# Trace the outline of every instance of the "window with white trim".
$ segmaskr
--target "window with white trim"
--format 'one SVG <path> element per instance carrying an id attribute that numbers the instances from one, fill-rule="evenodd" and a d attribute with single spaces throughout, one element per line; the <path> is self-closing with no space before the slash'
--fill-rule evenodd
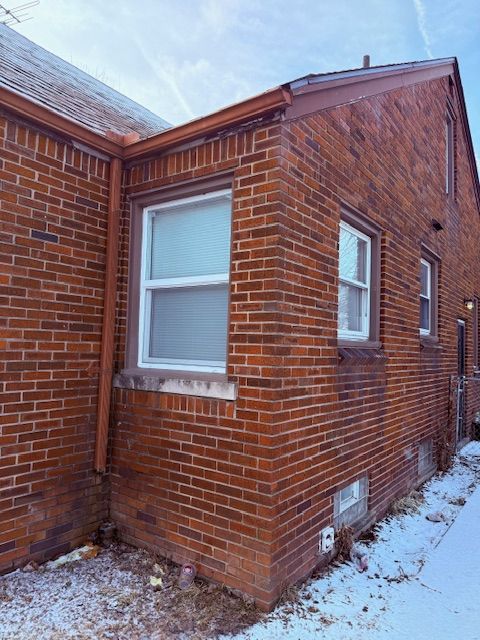
<path id="1" fill-rule="evenodd" d="M 340 224 L 339 257 L 339 280 L 338 336 L 342 338 L 368 340 L 370 333 L 370 306 L 371 284 L 371 237 L 364 234 L 343 220 Z"/>
<path id="2" fill-rule="evenodd" d="M 364 475 L 335 493 L 334 496 L 334 527 L 337 529 L 344 524 L 353 525 L 365 517 L 368 511 L 368 477 Z"/>
<path id="3" fill-rule="evenodd" d="M 339 508 L 339 512 L 340 514 L 347 510 L 348 508 L 357 503 L 360 498 L 360 482 L 361 481 L 357 480 L 340 491 Z"/>
<path id="4" fill-rule="evenodd" d="M 445 144 L 446 148 L 445 169 L 445 190 L 447 195 L 452 196 L 454 195 L 455 167 L 455 151 L 454 147 L 455 143 L 455 123 L 453 115 L 453 110 L 447 109 L 445 128 Z"/>
<path id="5" fill-rule="evenodd" d="M 143 211 L 140 290 L 138 366 L 146 368 L 224 373 L 226 368 L 231 230 L 231 190 L 222 190 L 191 197 L 174 200 L 147 207 Z"/>
<path id="6" fill-rule="evenodd" d="M 432 332 L 432 264 L 428 261 L 422 258 L 421 260 L 420 273 L 421 288 L 420 289 L 420 334 L 425 335 L 430 335 Z"/>

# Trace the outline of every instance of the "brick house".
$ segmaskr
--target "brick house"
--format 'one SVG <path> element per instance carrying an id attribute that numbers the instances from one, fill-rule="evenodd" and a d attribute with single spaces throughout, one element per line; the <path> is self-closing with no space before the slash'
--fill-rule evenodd
<path id="1" fill-rule="evenodd" d="M 391 502 L 432 474 L 448 443 L 468 439 L 476 403 L 469 401 L 454 421 L 451 385 L 478 366 L 479 222 L 480 190 L 457 61 L 453 58 L 307 76 L 176 128 L 0 24 L 0 104 L 1 309 L 0 570 L 7 571 L 33 558 L 43 561 L 76 545 L 106 517 L 114 519 L 122 540 L 159 551 L 177 561 L 194 560 L 202 574 L 254 595 L 260 607 L 271 608 L 284 586 L 302 578 L 327 556 L 319 554 L 319 537 L 326 528 L 347 523 L 360 530 L 385 514 Z"/>

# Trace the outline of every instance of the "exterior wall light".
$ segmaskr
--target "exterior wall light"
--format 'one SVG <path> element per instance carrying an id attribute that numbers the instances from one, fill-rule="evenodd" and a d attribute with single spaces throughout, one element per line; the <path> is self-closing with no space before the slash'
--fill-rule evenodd
<path id="1" fill-rule="evenodd" d="M 474 309 L 475 303 L 473 299 L 464 299 L 464 304 L 467 310 L 471 311 Z"/>

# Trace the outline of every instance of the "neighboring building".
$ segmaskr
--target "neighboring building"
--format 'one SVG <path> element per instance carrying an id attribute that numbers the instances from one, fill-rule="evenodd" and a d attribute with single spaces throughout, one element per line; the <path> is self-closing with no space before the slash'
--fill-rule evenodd
<path id="1" fill-rule="evenodd" d="M 324 528 L 349 523 L 359 530 L 384 514 L 391 502 L 431 474 L 453 435 L 457 373 L 471 373 L 478 364 L 478 311 L 480 256 L 479 185 L 457 62 L 453 58 L 308 76 L 176 128 L 0 25 L 0 168 L 2 325 L 0 479 L 0 570 L 63 552 L 78 543 L 108 515 L 116 522 L 121 539 L 181 560 L 195 561 L 201 574 L 250 593 L 264 609 L 272 606 L 285 586 L 308 574 L 319 561 L 319 537 Z M 458 423 L 458 441 L 468 437 L 476 403 L 473 390 Z"/>

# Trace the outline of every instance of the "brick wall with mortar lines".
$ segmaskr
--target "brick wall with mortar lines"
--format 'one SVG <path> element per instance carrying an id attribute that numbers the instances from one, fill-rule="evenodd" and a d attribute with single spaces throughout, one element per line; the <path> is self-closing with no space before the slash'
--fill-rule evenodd
<path id="1" fill-rule="evenodd" d="M 109 166 L 106 162 L 73 148 L 68 142 L 20 123 L 6 113 L 0 116 L 0 404 L 0 571 L 8 570 L 33 558 L 40 561 L 65 551 L 82 541 L 107 513 L 107 485 L 93 474 L 93 455 L 103 300 Z"/>
<path id="2" fill-rule="evenodd" d="M 275 496 L 279 509 L 273 554 L 277 584 L 303 576 L 317 562 L 318 530 L 332 522 L 334 493 L 367 472 L 370 486 L 369 508 L 371 517 L 380 517 L 394 498 L 407 492 L 418 480 L 417 447 L 422 438 L 433 437 L 437 442 L 448 421 L 449 376 L 457 374 L 457 317 L 467 321 L 467 373 L 473 372 L 473 314 L 464 308 L 464 299 L 478 293 L 480 270 L 478 246 L 480 228 L 466 146 L 458 117 L 457 122 L 457 170 L 456 203 L 445 196 L 445 117 L 448 80 L 439 80 L 392 92 L 288 123 L 284 127 L 281 183 L 286 186 L 279 254 L 285 262 L 283 286 L 285 292 L 284 337 L 285 349 L 284 372 L 275 422 L 277 426 L 277 492 Z M 381 350 L 337 349 L 338 227 L 342 200 L 360 211 L 382 228 L 381 257 Z M 439 293 L 439 347 L 422 347 L 419 334 L 419 270 L 422 242 L 440 256 Z M 478 407 L 478 391 L 472 391 L 467 424 Z M 445 229 L 437 233 L 431 227 L 432 217 L 440 220 Z"/>
<path id="3" fill-rule="evenodd" d="M 278 361 L 276 316 L 273 312 L 278 289 L 278 218 L 280 185 L 278 181 L 279 123 L 272 122 L 250 129 L 244 128 L 223 138 L 165 156 L 126 171 L 126 192 L 129 199 L 137 193 L 228 171 L 232 172 L 233 208 L 228 376 L 230 381 L 238 383 L 238 400 L 233 402 L 130 390 L 116 390 L 112 442 L 112 514 L 125 540 L 150 546 L 178 561 L 194 560 L 203 574 L 250 593 L 266 606 L 271 602 L 273 589 L 270 578 L 273 507 L 271 496 L 271 421 L 274 390 L 281 384 L 275 366 Z M 119 298 L 117 370 L 122 369 L 125 344 L 130 206 L 127 200 L 123 219 Z"/>
<path id="4" fill-rule="evenodd" d="M 444 195 L 444 122 L 448 82 L 436 81 L 370 98 L 290 123 L 264 125 L 163 156 L 130 169 L 125 177 L 129 196 L 229 170 L 233 171 L 232 303 L 230 325 L 228 376 L 240 386 L 236 403 L 131 390 L 116 390 L 112 439 L 112 513 L 125 540 L 150 546 L 178 560 L 193 559 L 202 573 L 253 594 L 262 606 L 270 606 L 285 585 L 308 573 L 318 561 L 318 531 L 333 520 L 333 494 L 361 474 L 369 473 L 371 517 L 382 516 L 392 499 L 408 490 L 417 480 L 417 442 L 428 436 L 437 438 L 447 419 L 448 377 L 456 372 L 456 317 L 467 320 L 467 368 L 472 367 L 472 316 L 463 307 L 463 298 L 475 293 L 480 271 L 476 249 L 479 226 L 465 144 L 458 123 L 457 158 L 457 204 L 451 204 Z M 338 227 L 341 200 L 363 212 L 382 228 L 381 331 L 382 349 L 372 351 L 337 349 Z M 420 242 L 441 255 L 439 301 L 440 348 L 421 348 L 418 329 Z M 116 371 L 122 369 L 125 338 L 130 204 L 127 199 L 123 218 Z M 446 229 L 436 234 L 431 227 L 431 217 L 439 219 Z"/>

